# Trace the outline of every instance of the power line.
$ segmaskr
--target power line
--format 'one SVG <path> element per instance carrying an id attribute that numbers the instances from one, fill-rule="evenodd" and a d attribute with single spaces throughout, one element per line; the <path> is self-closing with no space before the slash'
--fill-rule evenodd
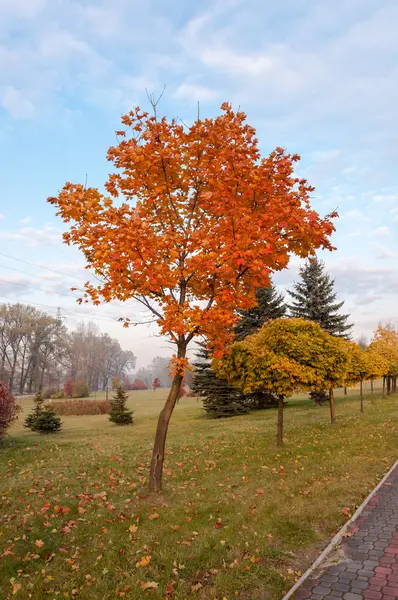
<path id="1" fill-rule="evenodd" d="M 45 277 L 37 275 L 37 274 L 30 273 L 23 270 L 12 267 L 11 267 L 7 265 L 0 264 L 0 267 L 7 268 L 7 269 L 12 270 L 16 272 L 31 276 L 32 277 L 40 279 L 44 279 L 47 281 L 48 281 Z M 83 292 L 84 294 L 84 290 L 81 288 L 76 288 L 77 290 Z"/>
<path id="2" fill-rule="evenodd" d="M 1 256 L 14 260 L 30 265 L 59 274 L 69 277 L 72 277 L 81 281 L 83 281 L 83 278 L 75 275 L 66 273 L 62 271 L 54 269 L 50 267 L 39 265 L 30 261 L 28 261 L 15 257 L 6 254 L 0 253 L 0 257 Z"/>
<path id="3" fill-rule="evenodd" d="M 47 293 L 53 293 L 59 295 L 65 296 L 65 297 L 77 299 L 77 297 L 70 294 L 66 294 L 61 292 L 58 292 L 51 290 L 41 288 L 27 284 L 22 283 L 11 280 L 5 279 L 0 279 L 0 283 L 2 282 L 11 283 L 11 284 L 25 287 L 41 291 Z"/>
<path id="4" fill-rule="evenodd" d="M 17 298 L 8 297 L 0 296 L 0 298 L 7 300 L 11 300 L 15 302 L 25 304 L 43 307 L 53 309 L 58 309 L 58 307 L 53 305 L 49 305 L 27 301 L 24 301 Z M 89 313 L 81 312 L 83 313 L 77 313 L 71 310 L 73 309 L 62 308 L 63 311 L 68 312 L 74 315 L 79 317 L 83 315 L 90 317 L 91 319 L 102 320 L 109 320 L 116 321 L 116 318 L 104 316 L 93 316 Z"/>

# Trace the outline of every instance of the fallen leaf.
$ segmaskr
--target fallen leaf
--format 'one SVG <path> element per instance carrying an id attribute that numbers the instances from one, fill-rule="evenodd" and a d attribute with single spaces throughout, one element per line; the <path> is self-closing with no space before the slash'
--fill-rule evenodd
<path id="1" fill-rule="evenodd" d="M 153 581 L 149 582 L 145 582 L 141 581 L 140 584 L 141 589 L 143 590 L 154 589 L 158 588 L 158 583 Z"/>
<path id="2" fill-rule="evenodd" d="M 250 557 L 250 562 L 255 563 L 261 562 L 259 561 L 262 560 L 258 557 L 254 555 Z"/>
<path id="3" fill-rule="evenodd" d="M 201 589 L 204 586 L 200 583 L 197 583 L 197 584 L 191 587 L 191 592 L 195 592 Z"/>
<path id="4" fill-rule="evenodd" d="M 264 494 L 264 490 L 260 488 L 256 490 L 256 494 L 258 495 L 262 495 Z"/>
<path id="5" fill-rule="evenodd" d="M 38 548 L 42 548 L 44 546 L 44 542 L 41 540 L 36 540 L 35 545 Z"/>
<path id="6" fill-rule="evenodd" d="M 149 555 L 145 555 L 147 556 L 143 556 L 136 564 L 136 567 L 144 567 L 148 565 L 151 561 L 151 556 Z"/>
<path id="7" fill-rule="evenodd" d="M 160 515 L 158 513 L 154 513 L 152 514 L 147 518 L 152 521 L 153 520 L 158 519 Z"/>
<path id="8" fill-rule="evenodd" d="M 21 589 L 22 585 L 18 583 L 14 583 L 12 589 L 12 594 L 15 595 L 17 594 L 20 589 Z"/>
<path id="9" fill-rule="evenodd" d="M 133 534 L 135 534 L 138 528 L 137 525 L 130 525 L 129 528 L 129 532 Z"/>

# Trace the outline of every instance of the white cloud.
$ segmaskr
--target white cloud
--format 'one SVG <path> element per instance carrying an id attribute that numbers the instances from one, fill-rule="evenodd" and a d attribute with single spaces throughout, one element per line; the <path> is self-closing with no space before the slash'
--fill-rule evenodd
<path id="1" fill-rule="evenodd" d="M 373 196 L 372 200 L 376 202 L 391 203 L 397 201 L 398 201 L 398 194 L 378 194 Z"/>
<path id="2" fill-rule="evenodd" d="M 313 151 L 311 154 L 311 158 L 314 162 L 318 163 L 333 160 L 341 156 L 343 150 L 339 149 L 330 149 L 332 150 L 320 151 Z"/>
<path id="3" fill-rule="evenodd" d="M 397 252 L 394 251 L 390 249 L 383 245 L 376 243 L 372 243 L 370 244 L 376 251 L 376 258 L 381 260 L 388 259 L 392 259 L 397 257 L 398 256 Z"/>
<path id="4" fill-rule="evenodd" d="M 15 119 L 28 119 L 32 117 L 34 113 L 34 106 L 30 99 L 27 96 L 27 92 L 23 90 L 19 90 L 12 86 L 6 86 L 0 89 L 0 101 L 4 109 Z"/>
<path id="5" fill-rule="evenodd" d="M 211 88 L 200 85 L 187 83 L 183 83 L 178 87 L 174 93 L 174 97 L 176 98 L 194 102 L 205 102 L 213 100 L 218 96 L 217 92 Z"/>
<path id="6" fill-rule="evenodd" d="M 32 222 L 32 218 L 31 216 L 27 216 L 25 217 L 20 219 L 19 222 L 22 225 L 26 225 Z"/>
<path id="7" fill-rule="evenodd" d="M 0 213 L 0 221 L 6 220 L 4 219 L 6 218 L 4 214 Z"/>
<path id="8" fill-rule="evenodd" d="M 15 231 L 9 230 L 2 230 L 1 235 L 3 240 L 13 242 L 24 247 L 29 247 L 33 248 L 45 245 L 46 246 L 60 245 L 62 242 L 62 230 L 56 227 L 49 225 L 46 225 L 42 228 L 23 227 Z"/>
<path id="9" fill-rule="evenodd" d="M 358 222 L 369 222 L 369 216 L 366 215 L 361 211 L 357 209 L 352 209 L 339 216 L 343 220 L 350 220 Z"/>
<path id="10" fill-rule="evenodd" d="M 389 227 L 385 226 L 380 226 L 374 230 L 373 235 L 376 237 L 387 237 L 391 235 L 391 233 Z"/>
<path id="11" fill-rule="evenodd" d="M 0 0 L 0 12 L 3 19 L 13 17 L 26 19 L 30 19 L 37 16 L 42 11 L 46 4 L 46 0 Z"/>

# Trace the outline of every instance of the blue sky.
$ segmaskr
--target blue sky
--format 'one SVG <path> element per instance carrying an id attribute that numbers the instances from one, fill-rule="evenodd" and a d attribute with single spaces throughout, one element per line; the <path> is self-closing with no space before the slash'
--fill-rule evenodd
<path id="1" fill-rule="evenodd" d="M 264 154 L 278 145 L 303 156 L 299 170 L 316 188 L 313 205 L 321 214 L 337 208 L 340 214 L 334 241 L 339 251 L 322 256 L 355 323 L 355 335 L 370 335 L 380 319 L 398 321 L 398 169 L 398 4 L 396 0 L 290 0 L 273 4 L 259 0 L 180 1 L 162 0 L 0 0 L 2 23 L 0 35 L 0 136 L 1 172 L 0 221 L 0 302 L 6 297 L 48 305 L 51 313 L 61 306 L 72 328 L 81 317 L 88 321 L 91 314 L 103 331 L 108 331 L 138 355 L 139 364 L 145 364 L 153 355 L 167 352 L 164 341 L 155 336 L 156 329 L 142 327 L 125 331 L 112 319 L 136 311 L 136 307 L 105 306 L 98 308 L 76 306 L 69 288 L 85 279 L 82 260 L 75 251 L 60 244 L 62 225 L 45 199 L 56 193 L 66 180 L 84 182 L 87 173 L 89 185 L 102 186 L 110 167 L 104 157 L 124 112 L 136 104 L 147 106 L 145 89 L 156 94 L 167 84 L 161 107 L 163 113 L 190 121 L 195 117 L 198 100 L 203 116 L 214 116 L 225 99 L 247 111 L 249 122 L 256 127 Z M 278 284 L 288 287 L 297 276 L 298 262 L 293 261 L 290 269 L 277 277 Z"/>

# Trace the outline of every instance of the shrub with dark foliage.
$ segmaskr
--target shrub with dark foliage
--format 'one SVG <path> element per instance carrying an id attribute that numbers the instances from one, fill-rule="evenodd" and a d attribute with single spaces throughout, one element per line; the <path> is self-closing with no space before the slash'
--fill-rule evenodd
<path id="1" fill-rule="evenodd" d="M 211 367 L 211 363 L 208 351 L 202 346 L 197 355 L 201 360 L 195 363 L 195 375 L 193 381 L 192 389 L 195 393 L 203 398 L 203 405 L 208 415 L 213 418 L 220 418 L 233 416 L 247 413 L 249 408 L 246 402 L 244 394 L 238 389 L 234 387 L 225 380 L 218 378 Z"/>
<path id="2" fill-rule="evenodd" d="M 110 403 L 109 420 L 117 425 L 127 425 L 133 423 L 133 411 L 126 408 L 126 401 L 128 400 L 128 396 L 120 385 L 117 390 Z"/>
<path id="3" fill-rule="evenodd" d="M 27 417 L 25 421 L 25 426 L 35 432 L 46 434 L 59 432 L 62 426 L 61 419 L 54 411 L 51 405 L 45 405 L 44 399 L 41 391 L 38 391 L 33 399 L 34 403 L 34 407 L 30 414 Z"/>
<path id="4" fill-rule="evenodd" d="M 4 436 L 7 430 L 10 426 L 12 422 L 16 419 L 20 408 L 16 403 L 16 399 L 10 392 L 7 385 L 4 383 L 0 382 L 0 439 Z"/>

